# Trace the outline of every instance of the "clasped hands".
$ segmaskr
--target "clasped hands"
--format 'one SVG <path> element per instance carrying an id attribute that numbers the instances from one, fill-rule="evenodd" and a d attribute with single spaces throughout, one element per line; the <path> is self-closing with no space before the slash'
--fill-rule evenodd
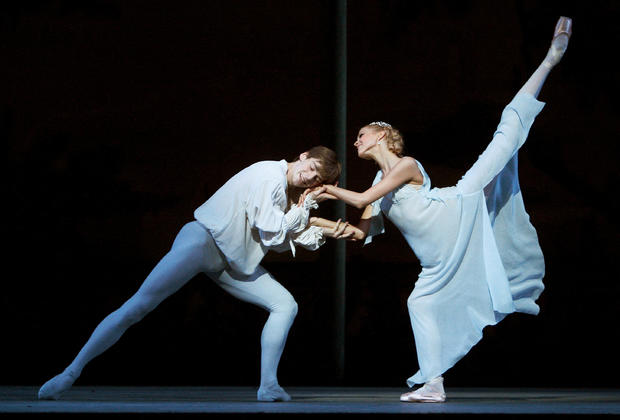
<path id="1" fill-rule="evenodd" d="M 316 202 L 319 203 L 327 199 L 332 199 L 336 201 L 337 197 L 327 192 L 329 185 L 319 185 L 319 186 L 306 189 L 299 197 L 298 206 L 301 206 L 304 202 L 307 195 L 311 194 Z"/>
<path id="2" fill-rule="evenodd" d="M 339 239 L 358 240 L 354 237 L 355 231 L 352 229 L 346 230 L 350 226 L 348 222 L 342 222 L 341 218 L 335 222 L 315 217 L 310 217 L 310 224 L 312 225 L 321 227 L 325 236 L 331 237 L 335 239 Z M 301 195 L 298 202 L 298 206 L 302 206 L 306 198 L 309 194 L 318 203 L 328 199 L 337 199 L 337 197 L 327 192 L 329 186 L 325 185 L 315 187 L 306 189 Z"/>

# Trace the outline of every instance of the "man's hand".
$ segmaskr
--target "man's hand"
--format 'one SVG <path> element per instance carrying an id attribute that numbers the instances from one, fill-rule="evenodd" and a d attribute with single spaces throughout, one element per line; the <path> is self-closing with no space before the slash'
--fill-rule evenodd
<path id="1" fill-rule="evenodd" d="M 337 222 L 317 217 L 309 217 L 309 225 L 321 227 L 323 231 L 324 236 L 337 239 L 344 239 L 354 241 L 362 240 L 366 237 L 364 231 L 355 226 L 351 225 L 347 222 L 343 223 L 340 218 Z"/>
<path id="2" fill-rule="evenodd" d="M 320 202 L 324 200 L 325 198 L 321 200 L 318 199 L 321 194 L 325 191 L 326 187 L 324 186 L 317 186 L 319 187 L 308 188 L 300 195 L 297 206 L 301 207 L 305 201 L 305 199 L 308 194 L 312 194 L 315 200 L 315 201 Z"/>

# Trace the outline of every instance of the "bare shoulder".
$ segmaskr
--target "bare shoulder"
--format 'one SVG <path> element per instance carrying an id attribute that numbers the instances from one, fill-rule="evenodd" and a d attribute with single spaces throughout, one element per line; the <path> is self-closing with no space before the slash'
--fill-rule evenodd
<path id="1" fill-rule="evenodd" d="M 402 165 L 404 170 L 408 171 L 412 176 L 411 183 L 418 184 L 423 184 L 423 176 L 418 166 L 417 161 L 413 157 L 409 156 L 404 156 L 401 160 L 400 164 Z"/>
<path id="2" fill-rule="evenodd" d="M 406 166 L 404 167 L 413 168 L 417 169 L 417 164 L 414 158 L 410 156 L 405 156 L 401 158 L 400 164 Z"/>
<path id="3" fill-rule="evenodd" d="M 409 156 L 405 156 L 401 158 L 401 159 L 398 163 L 399 170 L 403 171 L 407 171 L 407 172 L 412 174 L 416 174 L 420 172 L 417 164 L 415 159 Z"/>

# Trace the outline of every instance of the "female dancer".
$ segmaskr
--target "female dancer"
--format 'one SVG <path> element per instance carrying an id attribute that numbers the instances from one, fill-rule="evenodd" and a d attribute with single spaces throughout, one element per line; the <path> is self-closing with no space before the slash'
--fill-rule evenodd
<path id="1" fill-rule="evenodd" d="M 557 24 L 551 46 L 544 60 L 504 110 L 498 128 L 486 149 L 455 187 L 430 189 L 430 180 L 420 163 L 411 157 L 402 156 L 403 141 L 399 131 L 383 121 L 371 123 L 360 130 L 355 143 L 359 157 L 375 161 L 379 170 L 371 188 L 360 194 L 330 185 L 316 190 L 317 199 L 334 198 L 365 210 L 354 238 L 370 242 L 372 235 L 383 232 L 381 211 L 397 226 L 420 261 L 423 269 L 407 302 L 414 334 L 420 370 L 407 381 L 409 386 L 424 383 L 418 390 L 401 395 L 401 401 L 440 402 L 445 400 L 442 374 L 464 356 L 481 339 L 484 326 L 495 324 L 512 312 L 537 314 L 539 309 L 535 301 L 543 290 L 544 261 L 535 230 L 525 211 L 518 181 L 517 166 L 517 151 L 523 145 L 534 119 L 544 106 L 536 98 L 550 70 L 559 62 L 567 47 L 572 25 L 571 19 L 561 17 Z M 331 222 L 313 218 L 312 223 L 321 226 L 331 226 Z"/>
<path id="2" fill-rule="evenodd" d="M 260 401 L 287 401 L 291 398 L 277 383 L 277 369 L 289 329 L 297 312 L 297 305 L 292 295 L 258 264 L 269 249 L 295 251 L 294 243 L 315 250 L 324 242 L 323 235 L 338 237 L 344 229 L 335 230 L 307 227 L 310 208 L 317 208 L 313 195 L 299 195 L 303 188 L 336 181 L 340 173 L 340 166 L 333 151 L 319 145 L 300 155 L 297 161 L 266 161 L 255 163 L 236 174 L 195 211 L 195 221 L 186 224 L 177 235 L 171 249 L 150 273 L 137 292 L 118 309 L 110 314 L 98 325 L 85 345 L 67 368 L 42 386 L 38 395 L 40 399 L 56 399 L 74 383 L 88 362 L 114 344 L 130 326 L 136 323 L 166 298 L 175 292 L 198 273 L 204 272 L 227 292 L 241 300 L 260 306 L 270 312 L 261 334 L 261 381 L 257 396 Z M 296 206 L 289 203 L 288 192 L 292 188 L 300 198 Z"/>

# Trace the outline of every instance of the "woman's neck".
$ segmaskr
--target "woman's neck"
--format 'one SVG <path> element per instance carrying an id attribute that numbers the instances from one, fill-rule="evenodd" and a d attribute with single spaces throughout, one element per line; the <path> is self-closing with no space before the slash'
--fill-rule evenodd
<path id="1" fill-rule="evenodd" d="M 373 156 L 374 161 L 376 162 L 382 172 L 383 172 L 384 176 L 388 174 L 392 169 L 401 159 L 397 155 L 386 149 L 380 149 L 377 154 Z"/>

